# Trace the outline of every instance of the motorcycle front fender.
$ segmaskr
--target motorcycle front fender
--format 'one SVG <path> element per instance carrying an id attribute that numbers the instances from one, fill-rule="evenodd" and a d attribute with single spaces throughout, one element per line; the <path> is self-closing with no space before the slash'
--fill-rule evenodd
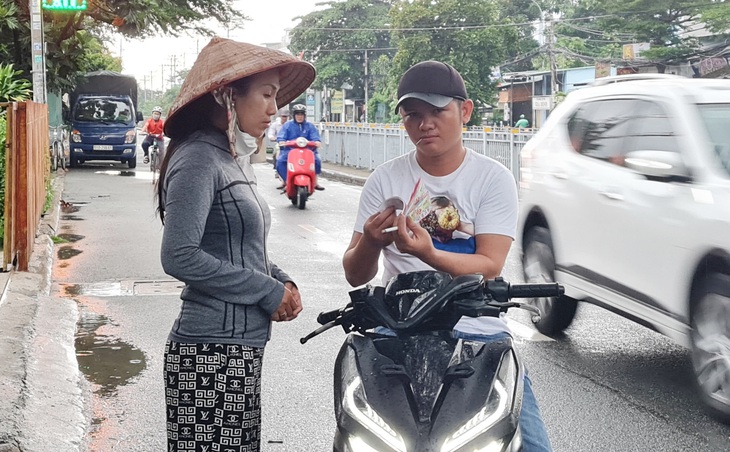
<path id="1" fill-rule="evenodd" d="M 308 188 L 311 193 L 311 179 L 308 175 L 299 174 L 294 176 L 293 183 L 294 186 L 303 186 Z"/>

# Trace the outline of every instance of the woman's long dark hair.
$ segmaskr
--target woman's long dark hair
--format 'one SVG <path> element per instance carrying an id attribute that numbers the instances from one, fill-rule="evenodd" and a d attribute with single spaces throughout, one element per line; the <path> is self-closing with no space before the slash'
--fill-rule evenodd
<path id="1" fill-rule="evenodd" d="M 196 131 L 214 127 L 213 121 L 220 114 L 225 114 L 223 107 L 218 104 L 210 93 L 192 102 L 177 114 L 175 121 L 175 136 L 171 138 L 160 167 L 160 175 L 157 181 L 156 192 L 157 205 L 156 210 L 164 226 L 165 211 L 164 206 L 164 183 L 169 162 L 177 149 Z M 249 87 L 249 78 L 247 77 L 234 82 L 230 85 L 237 94 L 245 94 Z"/>

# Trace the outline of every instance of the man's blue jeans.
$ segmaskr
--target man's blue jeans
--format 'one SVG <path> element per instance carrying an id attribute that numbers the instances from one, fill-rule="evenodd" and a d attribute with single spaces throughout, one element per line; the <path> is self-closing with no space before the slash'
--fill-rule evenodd
<path id="1" fill-rule="evenodd" d="M 520 424 L 523 446 L 523 452 L 552 452 L 552 448 L 550 442 L 536 399 L 531 386 L 531 381 L 528 376 L 527 371 L 525 371 L 524 380 L 524 391 L 521 411 L 520 416 Z M 453 330 L 452 337 L 471 341 L 487 343 L 510 337 L 507 332 L 490 335 L 469 334 Z"/>
<path id="2" fill-rule="evenodd" d="M 276 168 L 277 172 L 283 181 L 286 182 L 287 168 L 287 164 L 289 149 L 280 149 L 279 155 L 276 164 Z M 314 152 L 315 160 L 315 171 L 318 176 L 321 172 L 321 160 L 318 153 L 315 148 Z"/>

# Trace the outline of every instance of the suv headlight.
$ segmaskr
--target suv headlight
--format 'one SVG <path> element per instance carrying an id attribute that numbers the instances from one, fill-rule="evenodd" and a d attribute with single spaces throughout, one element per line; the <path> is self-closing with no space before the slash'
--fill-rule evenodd
<path id="1" fill-rule="evenodd" d="M 344 382 L 342 396 L 342 407 L 351 417 L 397 452 L 406 452 L 406 447 L 401 435 L 388 424 L 367 401 L 362 381 L 357 372 L 356 362 L 352 353 L 348 353 L 343 364 L 343 377 Z M 377 450 L 366 444 L 362 438 L 356 437 L 351 437 L 347 440 L 354 452 Z"/>
<path id="2" fill-rule="evenodd" d="M 451 452 L 456 451 L 476 438 L 509 414 L 512 408 L 517 375 L 517 366 L 513 352 L 507 352 L 502 358 L 493 386 L 492 390 L 486 403 L 474 416 L 448 437 L 441 448 L 441 452 Z M 502 450 L 503 444 L 501 440 L 496 440 L 486 444 L 473 444 L 476 451 L 497 452 Z"/>
<path id="3" fill-rule="evenodd" d="M 130 129 L 132 130 L 127 131 L 125 135 L 125 138 L 124 143 L 127 144 L 135 142 L 136 138 L 136 133 L 135 129 Z"/>
<path id="4" fill-rule="evenodd" d="M 71 140 L 74 142 L 79 143 L 82 141 L 81 134 L 79 131 L 74 129 L 71 133 Z"/>

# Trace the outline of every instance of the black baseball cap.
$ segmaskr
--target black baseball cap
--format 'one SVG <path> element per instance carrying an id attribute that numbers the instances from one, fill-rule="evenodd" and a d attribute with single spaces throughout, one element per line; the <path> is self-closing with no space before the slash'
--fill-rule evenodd
<path id="1" fill-rule="evenodd" d="M 419 99 L 440 108 L 445 106 L 454 99 L 467 100 L 467 93 L 463 79 L 457 70 L 445 63 L 431 60 L 418 63 L 407 70 L 401 78 L 397 91 L 398 101 L 394 110 L 398 114 L 398 109 L 402 102 L 411 98 Z"/>

